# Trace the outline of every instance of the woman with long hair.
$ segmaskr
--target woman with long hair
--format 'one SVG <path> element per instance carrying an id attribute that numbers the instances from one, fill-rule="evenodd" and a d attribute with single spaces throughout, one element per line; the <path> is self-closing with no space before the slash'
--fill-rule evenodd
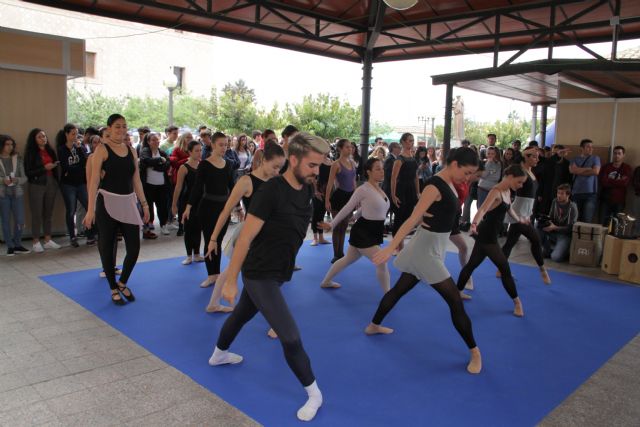
<path id="1" fill-rule="evenodd" d="M 160 142 L 158 134 L 154 133 L 148 133 L 143 140 L 143 147 L 140 153 L 140 173 L 146 198 L 149 204 L 149 210 L 153 212 L 154 206 L 157 211 L 161 229 L 162 235 L 169 235 L 170 231 L 167 225 L 169 219 L 168 204 L 168 200 L 170 189 L 170 183 L 168 173 L 170 166 L 170 161 L 168 155 L 159 148 Z"/>
<path id="2" fill-rule="evenodd" d="M 484 170 L 478 183 L 477 198 L 477 205 L 481 206 L 491 188 L 501 181 L 502 177 L 503 165 L 500 156 L 500 151 L 495 147 L 491 146 L 486 149 L 486 154 L 487 158 L 484 164 Z"/>
<path id="3" fill-rule="evenodd" d="M 335 217 L 338 213 L 346 204 L 356 188 L 356 171 L 357 167 L 354 161 L 351 157 L 353 149 L 352 145 L 348 139 L 341 139 L 336 143 L 336 148 L 339 154 L 338 159 L 332 163 L 325 194 L 325 208 Z M 333 227 L 332 239 L 334 256 L 330 263 L 333 263 L 344 256 L 344 242 L 346 233 L 351 215 L 347 215 L 341 222 Z"/>
<path id="4" fill-rule="evenodd" d="M 248 212 L 252 197 L 262 184 L 277 175 L 284 164 L 285 157 L 283 148 L 273 141 L 267 141 L 263 153 L 263 157 L 260 167 L 249 174 L 242 177 L 237 181 L 226 203 L 222 212 L 217 219 L 215 227 L 210 237 L 206 257 L 211 257 L 212 253 L 216 255 L 222 250 L 218 245 L 220 234 L 228 221 L 232 211 L 241 201 L 244 207 L 244 211 Z M 233 309 L 220 304 L 223 286 L 226 280 L 227 273 L 225 269 L 220 275 L 216 281 L 209 303 L 206 308 L 206 312 L 228 312 Z M 233 247 L 242 228 L 242 223 L 235 228 L 224 252 L 231 259 Z"/>
<path id="5" fill-rule="evenodd" d="M 226 135 L 221 132 L 215 132 L 212 137 L 212 151 L 210 156 L 199 164 L 196 173 L 196 179 L 183 215 L 183 222 L 189 221 L 191 215 L 198 215 L 201 224 L 203 238 L 208 245 L 217 221 L 223 210 L 233 186 L 233 173 L 230 163 L 224 157 L 228 144 Z M 199 286 L 208 287 L 215 283 L 220 273 L 221 252 L 205 258 L 208 276 Z M 229 222 L 227 218 L 217 238 L 217 246 L 220 247 Z M 192 212 L 193 206 L 197 206 L 197 212 Z"/>
<path id="6" fill-rule="evenodd" d="M 78 133 L 78 129 L 74 124 L 68 123 L 56 134 L 57 155 L 60 160 L 61 172 L 61 188 L 66 210 L 65 218 L 71 246 L 75 247 L 79 246 L 76 235 L 76 223 L 75 218 L 78 201 L 86 211 L 88 204 L 88 198 L 86 182 L 86 155 L 85 151 L 77 137 Z M 87 235 L 88 240 L 93 236 Z"/>
<path id="7" fill-rule="evenodd" d="M 173 190 L 175 195 L 175 189 L 177 182 L 179 168 L 188 161 L 190 157 L 189 146 L 194 139 L 191 132 L 185 132 L 179 136 L 176 142 L 177 145 L 172 152 L 169 158 L 171 166 L 169 173 Z M 181 218 L 185 204 L 177 206 L 183 208 L 178 210 L 178 225 L 177 236 L 183 236 L 184 232 L 184 225 L 181 221 Z M 176 213 L 171 209 L 171 221 L 175 217 Z M 172 202 L 176 202 L 174 198 Z"/>
<path id="8" fill-rule="evenodd" d="M 425 188 L 427 180 L 433 175 L 430 161 L 427 155 L 427 148 L 422 146 L 416 148 L 415 159 L 418 164 L 418 168 L 417 171 L 419 180 L 420 192 Z"/>
<path id="9" fill-rule="evenodd" d="M 124 144 L 124 135 L 128 132 L 125 118 L 119 114 L 112 114 L 107 120 L 107 135 L 102 144 L 98 145 L 92 158 L 92 172 L 88 190 L 89 198 L 87 214 L 83 222 L 86 228 L 90 228 L 95 221 L 100 236 L 98 246 L 103 269 L 107 277 L 111 291 L 111 299 L 115 305 L 125 305 L 125 300 L 132 302 L 136 299 L 127 284 L 138 257 L 140 245 L 140 227 L 149 220 L 149 207 L 145 197 L 138 169 L 138 160 L 134 149 Z M 117 281 L 115 277 L 115 265 L 114 248 L 116 244 L 118 231 L 122 233 L 125 242 L 126 254 L 124 259 L 122 273 Z M 141 221 L 138 207 L 138 200 L 143 208 L 143 217 Z"/>
<path id="10" fill-rule="evenodd" d="M 328 232 L 335 225 L 340 224 L 343 218 L 350 215 L 359 205 L 361 214 L 351 229 L 347 254 L 332 265 L 320 284 L 321 288 L 338 288 L 342 285 L 332 281 L 332 278 L 357 260 L 363 255 L 370 259 L 378 252 L 383 241 L 384 223 L 390 204 L 386 195 L 380 187 L 380 183 L 384 180 L 384 171 L 382 162 L 376 158 L 369 158 L 365 164 L 365 173 L 367 177 L 367 182 L 356 189 L 347 203 L 334 218 L 331 223 L 322 222 L 317 225 Z M 390 280 L 388 268 L 386 262 L 376 266 L 376 275 L 384 294 L 388 291 L 390 286 Z"/>
<path id="11" fill-rule="evenodd" d="M 31 251 L 22 246 L 22 235 L 25 225 L 25 216 L 23 200 L 24 191 L 23 186 L 27 181 L 22 158 L 18 154 L 16 150 L 16 143 L 13 138 L 7 135 L 0 135 L 0 216 L 4 239 L 7 246 L 7 256 L 30 253 Z M 13 224 L 13 230 L 10 228 Z"/>
<path id="12" fill-rule="evenodd" d="M 468 263 L 464 266 L 458 278 L 457 285 L 458 289 L 462 291 L 473 272 L 487 256 L 497 266 L 501 274 L 502 284 L 508 295 L 512 298 L 514 305 L 513 315 L 520 317 L 524 315 L 521 301 L 517 292 L 515 282 L 512 275 L 507 258 L 499 246 L 497 238 L 506 214 L 519 223 L 526 223 L 529 219 L 519 216 L 514 210 L 511 203 L 511 192 L 520 189 L 527 178 L 526 172 L 519 165 L 512 165 L 504 171 L 503 179 L 490 190 L 483 203 L 479 208 L 471 224 L 471 233 L 477 235 Z"/>
<path id="13" fill-rule="evenodd" d="M 474 374 L 480 373 L 482 367 L 481 354 L 474 340 L 471 322 L 465 311 L 460 294 L 444 263 L 447 245 L 455 218 L 451 213 L 458 209 L 458 198 L 453 184 L 468 180 L 478 167 L 478 158 L 470 149 L 463 147 L 450 151 L 447 161 L 447 167 L 430 179 L 412 213 L 398 230 L 391 243 L 374 255 L 373 262 L 379 265 L 387 261 L 397 247 L 408 233 L 420 224 L 407 246 L 398 255 L 393 264 L 403 273 L 392 289 L 384 295 L 372 320 L 365 330 L 365 334 L 388 334 L 394 331 L 381 325 L 382 321 L 401 298 L 421 281 L 431 285 L 441 296 L 448 305 L 454 326 L 465 342 L 470 352 L 470 360 L 467 366 L 467 372 Z"/>
<path id="14" fill-rule="evenodd" d="M 235 173 L 235 179 L 236 181 L 241 177 L 251 172 L 252 155 L 248 147 L 248 138 L 246 134 L 242 134 L 238 136 L 236 141 L 232 148 L 236 153 L 238 157 L 239 162 L 239 166 Z"/>
<path id="15" fill-rule="evenodd" d="M 187 222 L 182 222 L 182 217 L 192 191 L 195 185 L 197 170 L 202 154 L 202 145 L 197 141 L 191 140 L 186 149 L 189 154 L 189 158 L 179 168 L 177 174 L 177 180 L 173 194 L 172 211 L 173 216 L 177 213 L 184 231 L 184 240 L 187 257 L 182 261 L 182 265 L 190 265 L 193 261 L 201 263 L 205 259 L 200 255 L 201 235 L 201 226 L 197 215 L 192 215 Z"/>
<path id="16" fill-rule="evenodd" d="M 391 202 L 395 205 L 396 211 L 392 232 L 394 236 L 398 231 L 400 227 L 411 215 L 420 195 L 420 190 L 419 181 L 417 173 L 418 165 L 411 152 L 414 142 L 414 136 L 410 133 L 404 133 L 401 137 L 400 142 L 402 149 L 396 160 L 394 161 L 391 176 Z M 398 251 L 402 250 L 404 244 L 401 240 L 397 246 Z"/>
<path id="17" fill-rule="evenodd" d="M 38 128 L 30 130 L 25 148 L 24 163 L 25 173 L 28 177 L 29 201 L 31 213 L 33 248 L 33 252 L 40 253 L 47 249 L 58 249 L 62 247 L 55 242 L 51 238 L 52 220 L 56 195 L 59 187 L 60 173 L 59 161 L 55 152 L 49 143 L 45 132 Z M 44 244 L 40 243 L 41 230 L 44 235 Z"/>

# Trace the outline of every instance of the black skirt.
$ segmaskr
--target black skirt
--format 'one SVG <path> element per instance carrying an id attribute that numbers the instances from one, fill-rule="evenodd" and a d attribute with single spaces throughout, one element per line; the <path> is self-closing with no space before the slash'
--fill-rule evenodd
<path id="1" fill-rule="evenodd" d="M 384 224 L 384 220 L 370 220 L 360 217 L 352 227 L 350 232 L 349 243 L 352 246 L 362 249 L 368 248 L 377 245 L 381 245 L 383 242 Z"/>
<path id="2" fill-rule="evenodd" d="M 333 212 L 338 212 L 346 205 L 353 193 L 354 192 L 349 192 L 339 189 L 335 189 L 330 198 L 331 208 Z"/>

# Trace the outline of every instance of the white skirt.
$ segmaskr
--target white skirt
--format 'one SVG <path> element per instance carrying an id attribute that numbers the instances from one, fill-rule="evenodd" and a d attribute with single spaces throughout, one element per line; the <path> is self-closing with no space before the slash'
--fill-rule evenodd
<path id="1" fill-rule="evenodd" d="M 226 257 L 230 259 L 232 255 L 234 247 L 244 223 L 245 222 L 240 222 L 242 223 L 237 224 L 225 245 L 224 244 L 223 253 Z"/>
<path id="2" fill-rule="evenodd" d="M 532 215 L 535 199 L 531 198 L 520 197 L 516 197 L 511 206 L 514 211 L 519 217 L 524 218 L 528 218 Z M 509 224 L 518 222 L 508 214 L 504 216 L 505 218 L 504 222 Z"/>
<path id="3" fill-rule="evenodd" d="M 449 240 L 450 232 L 444 233 L 437 233 L 427 230 L 419 225 L 415 233 L 409 242 L 397 256 L 394 262 L 394 266 L 401 271 L 412 274 L 427 284 L 434 284 L 442 282 L 451 276 L 444 263 L 447 245 Z"/>

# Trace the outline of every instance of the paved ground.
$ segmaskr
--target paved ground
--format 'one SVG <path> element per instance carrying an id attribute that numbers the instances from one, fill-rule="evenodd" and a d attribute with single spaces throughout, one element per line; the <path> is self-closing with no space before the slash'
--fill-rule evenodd
<path id="1" fill-rule="evenodd" d="M 99 267 L 97 249 L 83 246 L 77 249 L 66 247 L 60 250 L 0 259 L 0 426 L 42 425 L 52 426 L 89 425 L 177 425 L 250 426 L 258 424 L 245 415 L 162 361 L 38 279 L 40 275 Z M 540 423 L 545 426 L 600 426 L 605 425 L 636 426 L 640 423 L 640 339 L 636 337 L 555 410 Z M 183 252 L 182 239 L 170 236 L 142 242 L 141 261 L 180 256 Z M 550 263 L 550 268 L 611 279 L 598 269 L 588 269 Z M 531 264 L 527 243 L 521 242 L 513 253 L 512 262 Z"/>

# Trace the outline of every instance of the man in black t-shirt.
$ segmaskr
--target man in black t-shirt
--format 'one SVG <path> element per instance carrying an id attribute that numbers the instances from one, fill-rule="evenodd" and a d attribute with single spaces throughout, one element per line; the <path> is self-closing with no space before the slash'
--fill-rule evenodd
<path id="1" fill-rule="evenodd" d="M 308 393 L 308 400 L 297 412 L 298 419 L 305 421 L 312 420 L 322 403 L 322 395 L 317 385 L 309 359 L 303 347 L 298 329 L 280 290 L 280 286 L 291 279 L 296 255 L 304 239 L 312 212 L 313 182 L 319 173 L 319 167 L 330 148 L 327 142 L 320 138 L 306 133 L 298 133 L 289 140 L 288 155 L 289 167 L 283 176 L 275 177 L 261 185 L 254 195 L 242 230 L 236 242 L 222 296 L 232 304 L 237 294 L 237 276 L 242 268 L 244 286 L 238 303 L 222 328 L 214 352 L 208 362 L 212 366 L 242 362 L 242 357 L 227 350 L 244 325 L 260 311 L 280 339 L 286 360 L 292 370 Z"/>

